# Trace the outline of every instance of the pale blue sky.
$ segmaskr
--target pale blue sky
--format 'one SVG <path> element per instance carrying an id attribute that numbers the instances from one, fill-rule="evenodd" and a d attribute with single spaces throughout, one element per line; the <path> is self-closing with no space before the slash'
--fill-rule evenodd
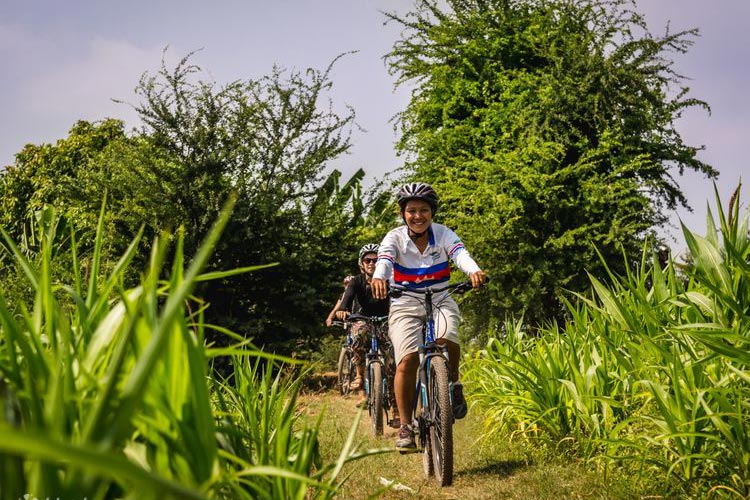
<path id="1" fill-rule="evenodd" d="M 339 106 L 350 105 L 357 111 L 357 122 L 367 132 L 355 132 L 352 153 L 335 165 L 347 174 L 362 166 L 372 179 L 401 165 L 392 148 L 395 137 L 389 119 L 407 103 L 408 90 L 395 91 L 382 59 L 398 36 L 398 26 L 385 25 L 379 10 L 404 10 L 412 3 L 406 0 L 249 0 L 243 1 L 131 0 L 127 2 L 36 0 L 4 0 L 0 5 L 0 110 L 0 165 L 8 165 L 25 143 L 51 142 L 64 137 L 76 119 L 97 120 L 107 117 L 119 117 L 136 126 L 135 115 L 129 107 L 112 103 L 111 98 L 134 101 L 133 90 L 142 72 L 158 68 L 163 48 L 169 44 L 169 57 L 175 59 L 192 50 L 202 48 L 193 60 L 209 73 L 204 76 L 220 83 L 237 79 L 256 78 L 268 73 L 274 63 L 287 68 L 325 67 L 339 53 L 358 50 L 337 63 L 332 75 L 334 100 Z M 720 171 L 719 190 L 726 200 L 737 183 L 750 153 L 750 100 L 745 94 L 750 86 L 750 35 L 746 27 L 750 18 L 750 0 L 640 0 L 638 9 L 646 15 L 653 33 L 662 32 L 668 19 L 674 31 L 698 26 L 702 33 L 687 55 L 674 55 L 675 67 L 690 79 L 691 95 L 707 101 L 712 106 L 712 115 L 699 110 L 688 112 L 678 124 L 687 144 L 707 146 L 701 157 Z M 676 223 L 678 214 L 692 228 L 703 234 L 707 200 L 713 204 L 712 183 L 690 172 L 678 179 L 695 213 L 680 210 L 671 216 Z M 749 198 L 745 190 L 743 207 Z"/>

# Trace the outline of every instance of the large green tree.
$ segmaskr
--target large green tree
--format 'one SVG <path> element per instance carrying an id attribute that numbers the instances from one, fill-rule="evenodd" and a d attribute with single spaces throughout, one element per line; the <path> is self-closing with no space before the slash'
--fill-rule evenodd
<path id="1" fill-rule="evenodd" d="M 484 309 L 483 316 L 525 313 L 533 323 L 560 314 L 559 290 L 584 290 L 588 285 L 586 273 L 602 274 L 597 248 L 614 269 L 622 269 L 622 251 L 638 253 L 645 238 L 667 220 L 667 210 L 687 204 L 675 176 L 689 168 L 713 177 L 718 173 L 697 158 L 698 149 L 684 143 L 674 123 L 687 108 L 708 106 L 690 96 L 668 55 L 687 51 L 696 31 L 652 35 L 631 1 L 613 0 L 418 0 L 413 10 L 405 15 L 387 14 L 405 29 L 386 59 L 399 82 L 414 85 L 411 101 L 401 115 L 402 137 L 399 147 L 408 154 L 408 170 L 413 177 L 434 183 L 443 200 L 442 218 L 467 241 L 472 251 L 493 278 L 493 307 Z"/>

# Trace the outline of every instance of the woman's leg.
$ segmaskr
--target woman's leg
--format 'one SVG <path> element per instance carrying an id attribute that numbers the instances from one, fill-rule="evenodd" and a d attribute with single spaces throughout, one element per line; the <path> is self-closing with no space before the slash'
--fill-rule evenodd
<path id="1" fill-rule="evenodd" d="M 445 338 L 439 338 L 436 342 L 440 345 L 447 345 L 449 361 L 449 377 L 451 382 L 455 382 L 459 380 L 459 374 L 460 354 L 461 352 L 460 345 Z"/>
<path id="2" fill-rule="evenodd" d="M 355 390 L 364 389 L 364 382 L 363 384 L 365 369 L 367 340 L 366 335 L 367 331 L 365 322 L 359 321 L 352 324 L 352 334 L 353 342 L 352 344 L 353 358 L 356 370 L 356 376 L 352 383 L 351 389 Z"/>
<path id="3" fill-rule="evenodd" d="M 410 419 L 413 411 L 413 405 L 415 396 L 416 382 L 416 374 L 419 364 L 419 358 L 417 353 L 411 353 L 404 356 L 396 368 L 395 385 L 396 401 L 402 421 L 401 423 L 411 425 Z"/>

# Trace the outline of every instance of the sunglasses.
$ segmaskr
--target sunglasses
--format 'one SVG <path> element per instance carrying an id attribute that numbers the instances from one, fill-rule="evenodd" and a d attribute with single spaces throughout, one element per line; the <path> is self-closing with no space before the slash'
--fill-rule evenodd
<path id="1" fill-rule="evenodd" d="M 375 263 L 377 262 L 377 258 L 365 258 L 361 260 L 363 261 L 362 262 L 366 264 Z"/>

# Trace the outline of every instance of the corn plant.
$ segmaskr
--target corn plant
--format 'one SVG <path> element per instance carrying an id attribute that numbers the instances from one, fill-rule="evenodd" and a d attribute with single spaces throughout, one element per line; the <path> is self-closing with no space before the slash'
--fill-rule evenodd
<path id="1" fill-rule="evenodd" d="M 231 354 L 277 360 L 245 345 L 217 351 L 204 346 L 203 306 L 191 293 L 198 281 L 254 270 L 249 268 L 219 273 L 201 274 L 229 216 L 231 203 L 223 212 L 188 266 L 184 265 L 181 234 L 176 236 L 171 267 L 166 264 L 170 238 L 167 234 L 154 242 L 148 267 L 137 287 L 125 288 L 123 276 L 140 242 L 140 234 L 107 275 L 102 276 L 101 254 L 104 207 L 85 273 L 72 229 L 70 235 L 72 283 L 55 283 L 52 266 L 58 219 L 48 210 L 39 220 L 39 255 L 29 256 L 3 233 L 6 259 L 10 257 L 23 272 L 34 292 L 34 303 L 11 305 L 0 289 L 0 493 L 0 498 L 131 498 L 236 498 L 239 491 L 252 498 L 271 483 L 274 498 L 327 498 L 334 495 L 342 464 L 356 456 L 349 442 L 336 464 L 326 465 L 317 461 L 317 430 L 306 428 L 289 416 L 292 406 L 282 406 L 285 418 L 256 405 L 258 399 L 276 408 L 284 399 L 293 405 L 298 385 L 269 385 L 269 376 L 243 367 L 236 375 L 237 389 L 212 380 L 207 368 L 210 356 Z M 263 441 L 253 434 L 252 422 L 264 421 Z M 242 400 L 237 393 L 252 387 L 256 399 Z M 228 428 L 234 429 L 235 447 L 226 447 Z M 233 398 L 233 405 L 213 405 Z M 264 456 L 274 456 L 274 460 L 257 460 Z"/>
<path id="2" fill-rule="evenodd" d="M 236 368 L 233 379 L 217 383 L 215 394 L 220 417 L 217 429 L 222 454 L 227 458 L 228 473 L 224 485 L 229 498 L 256 499 L 298 498 L 303 499 L 327 499 L 334 496 L 342 479 L 338 478 L 344 461 L 352 457 L 365 456 L 353 449 L 355 425 L 350 434 L 340 460 L 334 464 L 323 464 L 317 444 L 321 414 L 313 427 L 302 427 L 297 407 L 297 397 L 301 387 L 301 378 L 288 378 L 281 366 L 244 357 L 235 357 L 234 364 Z M 285 471 L 284 475 L 263 475 L 258 473 L 268 469 Z"/>
<path id="3" fill-rule="evenodd" d="M 750 245 L 748 215 L 740 217 L 735 193 L 727 216 L 718 202 L 719 226 L 709 212 L 705 238 L 684 229 L 693 263 L 684 280 L 676 273 L 673 261 L 664 268 L 645 251 L 639 266 L 622 276 L 608 275 L 608 284 L 593 276 L 591 294 L 577 296 L 577 302 L 568 304 L 571 320 L 564 327 L 553 325 L 541 329 L 539 336 L 527 338 L 518 324 L 506 340 L 494 338 L 468 365 L 467 375 L 477 401 L 488 409 L 488 426 L 498 426 L 554 443 L 573 442 L 581 454 L 613 463 L 624 458 L 639 459 L 649 471 L 653 466 L 684 483 L 685 488 L 744 498 L 750 494 L 750 421 L 748 410 L 750 403 Z"/>

